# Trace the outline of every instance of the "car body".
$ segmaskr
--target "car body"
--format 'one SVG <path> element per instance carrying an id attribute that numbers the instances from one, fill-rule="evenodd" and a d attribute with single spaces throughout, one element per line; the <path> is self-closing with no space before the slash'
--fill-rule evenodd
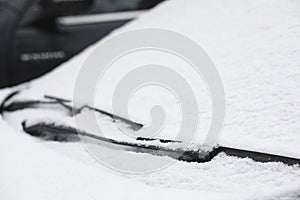
<path id="1" fill-rule="evenodd" d="M 158 5 L 155 9 L 110 34 L 92 45 L 48 74 L 29 83 L 0 91 L 3 98 L 14 91 L 21 91 L 6 101 L 8 105 L 15 102 L 30 101 L 49 101 L 49 96 L 58 98 L 71 106 L 78 76 L 86 59 L 105 41 L 124 32 L 151 27 L 171 30 L 189 37 L 203 48 L 214 63 L 223 81 L 226 98 L 226 117 L 219 145 L 291 157 L 300 159 L 299 141 L 300 81 L 299 64 L 300 36 L 299 3 L 295 1 L 238 1 L 232 0 L 225 2 L 220 0 L 206 1 L 193 0 L 189 1 L 171 0 Z M 47 142 L 32 137 L 24 132 L 24 120 L 27 125 L 42 122 L 70 127 L 77 127 L 72 118 L 65 109 L 48 106 L 2 113 L 1 125 L 6 132 L 0 134 L 1 139 L 0 152 L 11 152 L 0 157 L 5 172 L 1 176 L 6 177 L 0 185 L 5 185 L 2 195 L 17 197 L 24 199 L 29 196 L 59 199 L 61 196 L 74 199 L 84 197 L 91 199 L 105 196 L 112 199 L 120 199 L 128 196 L 134 199 L 143 198 L 162 198 L 179 199 L 183 197 L 193 199 L 203 198 L 210 199 L 299 199 L 300 172 L 299 165 L 290 166 L 280 162 L 257 162 L 248 158 L 241 158 L 220 154 L 208 162 L 202 163 L 175 161 L 169 166 L 151 173 L 128 174 L 106 167 L 93 159 L 80 142 L 71 143 Z M 113 87 L 130 67 L 148 63 L 162 63 L 169 66 L 190 81 L 192 88 L 200 93 L 199 106 L 202 111 L 198 113 L 200 118 L 199 135 L 195 136 L 194 144 L 200 144 L 209 126 L 211 110 L 209 94 L 204 84 L 188 71 L 188 65 L 172 55 L 160 54 L 156 52 L 139 52 L 115 63 L 113 76 L 103 79 L 105 84 L 100 85 L 95 95 L 96 100 L 93 107 L 113 114 L 111 99 L 113 95 Z M 177 108 L 178 102 L 157 88 L 145 88 L 145 92 L 141 91 L 140 96 L 133 98 L 129 107 L 131 120 L 143 124 L 148 124 L 151 106 L 161 103 L 167 112 L 166 132 L 158 137 L 164 139 L 177 139 L 175 133 L 180 124 L 180 109 Z M 132 141 L 132 137 L 118 135 L 118 128 L 104 118 L 98 116 L 108 138 Z M 130 153 L 121 151 L 142 159 L 150 155 L 143 153 Z M 169 160 L 164 156 L 158 156 L 153 159 Z M 52 192 L 57 190 L 57 196 Z M 101 86 L 106 87 L 101 91 Z M 32 176 L 34 180 L 29 181 Z"/>
<path id="2" fill-rule="evenodd" d="M 60 64 L 66 61 L 116 28 L 121 26 L 158 4 L 161 0 L 157 0 L 143 1 L 139 0 L 127 1 L 102 1 L 98 0 L 64 1 L 43 1 L 29 0 L 25 1 L 21 0 L 14 0 L 10 1 L 1 1 L 3 2 L 0 8 L 0 31 L 2 36 L 0 40 L 0 61 L 1 65 L 0 72 L 0 88 L 11 86 L 33 79 L 50 71 Z"/>

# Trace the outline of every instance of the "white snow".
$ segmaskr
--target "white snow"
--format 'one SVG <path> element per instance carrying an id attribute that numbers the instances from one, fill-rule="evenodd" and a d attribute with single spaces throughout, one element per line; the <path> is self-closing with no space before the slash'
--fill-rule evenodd
<path id="1" fill-rule="evenodd" d="M 146 27 L 163 28 L 173 30 L 186 35 L 198 43 L 208 54 L 218 69 L 224 84 L 226 96 L 226 120 L 220 143 L 222 145 L 273 153 L 300 158 L 300 43 L 300 3 L 296 0 L 255 0 L 251 1 L 231 0 L 226 1 L 218 0 L 207 1 L 197 0 L 171 0 L 163 3 L 145 15 L 112 33 L 108 37 L 123 31 Z M 235 198 L 229 195 L 237 195 L 239 199 L 245 198 L 288 199 L 298 199 L 300 192 L 300 167 L 290 167 L 277 163 L 262 164 L 246 159 L 240 159 L 219 155 L 211 163 L 195 164 L 178 162 L 166 169 L 153 174 L 136 176 L 117 175 L 101 167 L 89 157 L 80 144 L 45 143 L 14 130 L 1 120 L 1 164 L 0 195 L 19 195 L 17 199 L 25 199 L 31 195 L 38 195 L 30 199 L 70 197 L 81 199 L 87 194 L 87 200 L 102 196 L 114 198 L 123 197 L 122 192 L 127 193 L 133 198 L 150 197 L 146 195 L 142 195 L 142 191 L 151 191 L 151 195 L 167 194 L 179 199 L 188 195 L 195 198 L 203 196 L 207 199 L 220 198 Z M 153 52 L 140 52 L 118 61 L 109 75 L 103 79 L 104 85 L 109 87 L 96 94 L 97 106 L 111 112 L 111 103 L 112 89 L 122 75 L 133 66 L 150 62 L 171 66 L 188 79 L 199 97 L 199 107 L 203 109 L 199 114 L 201 122 L 195 143 L 201 143 L 207 131 L 210 118 L 209 96 L 202 82 L 189 70 L 189 66 L 172 56 Z M 72 99 L 74 84 L 82 63 L 97 44 L 95 44 L 47 75 L 32 82 L 28 88 L 14 99 L 42 99 L 45 94 Z M 180 123 L 180 110 L 174 97 L 162 90 L 152 87 L 139 92 L 131 99 L 129 110 L 133 120 L 145 123 L 149 123 L 148 112 L 154 104 L 162 104 L 166 111 L 168 119 L 162 137 L 173 138 Z M 5 120 L 19 128 L 22 120 L 45 120 L 72 123 L 70 118 L 57 111 L 45 111 L 27 110 L 5 115 Z M 117 137 L 115 132 L 110 131 L 107 136 Z M 140 192 L 135 193 L 133 187 L 140 188 Z M 162 187 L 172 188 L 172 190 L 158 189 Z M 147 187 L 137 181 L 152 185 Z M 106 129 L 112 130 L 109 124 Z M 74 180 L 77 173 L 79 178 Z M 31 182 L 30 177 L 35 178 Z M 116 190 L 120 193 L 111 192 Z"/>
<path id="2" fill-rule="evenodd" d="M 193 191 L 170 189 L 166 189 L 155 187 L 150 187 L 143 184 L 117 175 L 110 172 L 97 162 L 84 150 L 83 146 L 76 144 L 65 144 L 53 143 L 48 145 L 17 130 L 11 127 L 1 118 L 0 121 L 1 132 L 0 149 L 0 194 L 1 198 L 6 200 L 15 199 L 29 200 L 36 199 L 111 199 L 141 199 L 168 198 L 171 194 L 179 198 L 183 198 L 198 199 L 200 195 L 209 198 L 218 199 L 238 197 L 225 192 L 221 195 L 206 191 Z M 64 153 L 56 152 L 63 147 Z"/>

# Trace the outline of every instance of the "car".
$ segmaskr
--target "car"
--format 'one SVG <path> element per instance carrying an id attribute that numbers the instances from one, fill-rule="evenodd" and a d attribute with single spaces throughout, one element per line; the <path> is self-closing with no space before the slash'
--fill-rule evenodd
<path id="1" fill-rule="evenodd" d="M 225 3 L 221 0 L 205 1 L 192 0 L 188 1 L 171 0 L 163 2 L 148 12 L 96 42 L 46 75 L 32 81 L 14 87 L 1 90 L 0 95 L 2 100 L 0 125 L 4 131 L 0 135 L 0 152 L 9 152 L 1 155 L 2 171 L 0 183 L 4 188 L 1 195 L 20 199 L 33 198 L 59 199 L 61 196 L 65 198 L 100 198 L 120 199 L 128 196 L 133 199 L 166 197 L 172 199 L 186 198 L 197 199 L 201 197 L 208 199 L 299 199 L 300 186 L 299 111 L 300 70 L 299 66 L 299 3 L 290 1 L 240 1 L 230 0 Z M 94 65 L 100 69 L 99 63 L 111 52 L 107 48 L 99 55 L 98 50 L 113 41 L 141 30 L 148 31 L 149 27 L 182 35 L 201 46 L 206 53 L 192 52 L 198 58 L 209 57 L 214 64 L 222 80 L 225 93 L 226 116 L 222 132 L 217 144 L 212 148 L 202 145 L 209 128 L 212 117 L 211 96 L 204 79 L 199 78 L 191 65 L 175 53 L 153 49 L 133 51 L 110 63 L 109 67 L 99 79 L 91 101 L 76 102 L 81 99 L 76 95 L 78 84 L 86 66 Z M 181 138 L 176 135 L 182 122 L 180 104 L 185 103 L 175 92 L 158 84 L 137 86 L 128 92 L 126 86 L 122 91 L 131 98 L 116 102 L 125 105 L 130 117 L 114 109 L 113 100 L 116 88 L 126 85 L 122 81 L 134 81 L 130 75 L 136 67 L 142 67 L 149 63 L 167 66 L 185 79 L 197 96 L 199 125 L 190 145 L 183 148 Z M 160 132 L 145 136 L 138 133 L 157 119 L 151 117 L 151 108 L 160 105 L 165 111 L 166 119 Z M 84 90 L 91 91 L 93 81 L 93 74 L 85 80 Z M 103 133 L 98 133 L 91 122 L 94 116 Z M 168 41 L 171 37 L 166 39 L 170 44 L 184 48 L 179 40 Z M 138 80 L 148 79 L 153 74 L 136 76 Z M 154 41 L 155 35 L 142 35 L 150 41 Z M 77 120 L 85 120 L 88 126 L 81 126 Z M 155 74 L 155 78 L 164 75 L 166 80 L 170 74 Z M 135 39 L 126 44 L 133 45 Z M 82 93 L 83 98 L 89 93 Z M 123 44 L 117 43 L 121 48 Z"/>

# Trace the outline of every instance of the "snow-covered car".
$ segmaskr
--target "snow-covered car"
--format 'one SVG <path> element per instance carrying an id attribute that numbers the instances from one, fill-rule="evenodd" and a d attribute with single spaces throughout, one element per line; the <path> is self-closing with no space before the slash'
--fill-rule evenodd
<path id="1" fill-rule="evenodd" d="M 300 80 L 300 4 L 296 1 L 279 0 L 245 1 L 202 1 L 194 0 L 188 1 L 170 0 L 160 4 L 149 12 L 113 32 L 45 76 L 15 87 L 1 90 L 2 106 L 0 153 L 0 195 L 6 199 L 93 199 L 100 198 L 119 199 L 123 198 L 140 199 L 166 198 L 175 199 L 186 198 L 197 199 L 300 199 L 300 134 Z M 193 148 L 201 147 L 211 119 L 210 95 L 203 82 L 199 81 L 187 68 L 187 64 L 164 52 L 147 50 L 130 54 L 114 63 L 110 75 L 104 76 L 94 98 L 94 105 L 84 104 L 80 107 L 74 107 L 73 101 L 78 77 L 85 62 L 98 46 L 117 35 L 129 31 L 148 27 L 175 31 L 189 37 L 204 49 L 217 68 L 224 85 L 226 104 L 226 115 L 222 134 L 215 149 L 201 157 L 195 149 L 181 149 L 175 134 L 180 127 L 181 121 L 179 103 L 173 95 L 158 87 L 145 87 L 135 93 L 128 104 L 130 119 L 114 113 L 111 103 L 114 88 L 120 79 L 131 67 L 149 63 L 168 65 L 187 78 L 191 86 L 202 97 L 198 99 L 200 124 L 191 144 Z M 101 148 L 101 152 L 117 151 L 122 156 L 106 158 L 112 163 L 122 162 L 131 167 L 136 167 L 137 162 L 133 163 L 123 158 L 129 155 L 133 158 L 151 162 L 157 160 L 171 164 L 150 173 L 122 173 L 118 170 L 109 169 L 96 162 L 90 151 L 80 141 L 91 143 L 94 148 Z M 152 137 L 140 137 L 136 133 L 149 123 L 149 115 L 152 105 L 162 105 L 166 112 L 166 121 L 161 133 Z M 104 131 L 105 137 L 94 135 L 91 130 L 78 128 L 74 116 L 86 117 L 91 113 L 96 116 Z M 128 135 L 119 135 L 120 126 L 129 131 Z M 110 148 L 115 145 L 122 148 Z"/>

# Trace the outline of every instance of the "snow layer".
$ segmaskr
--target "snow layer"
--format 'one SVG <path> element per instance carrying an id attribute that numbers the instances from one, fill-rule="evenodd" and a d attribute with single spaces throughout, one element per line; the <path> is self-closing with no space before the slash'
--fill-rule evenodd
<path id="1" fill-rule="evenodd" d="M 178 199 L 185 198 L 198 199 L 202 197 L 206 199 L 298 199 L 300 191 L 300 168 L 296 166 L 287 166 L 281 163 L 260 163 L 247 159 L 240 159 L 223 155 L 219 155 L 210 162 L 201 164 L 197 163 L 176 162 L 169 167 L 154 173 L 139 175 L 131 175 L 117 174 L 106 168 L 96 161 L 86 152 L 81 144 L 75 143 L 43 142 L 11 127 L 0 118 L 1 133 L 0 148 L 0 170 L 1 174 L 0 185 L 0 195 L 6 199 L 88 199 L 106 198 L 115 199 L 127 198 L 136 199 L 141 198 L 167 198 Z M 26 111 L 30 115 L 37 114 L 41 111 Z M 25 111 L 13 115 L 21 117 Z M 147 156 L 142 153 L 135 156 Z M 52 115 L 45 110 L 44 114 Z M 159 159 L 168 159 L 160 156 Z M 161 188 L 172 188 L 167 190 Z M 150 194 L 145 197 L 145 193 Z"/>
<path id="2" fill-rule="evenodd" d="M 84 151 L 83 146 L 76 144 L 69 144 L 51 143 L 51 148 L 47 148 L 47 145 L 11 127 L 1 118 L 0 121 L 1 132 L 0 137 L 0 193 L 1 199 L 9 200 L 16 199 L 24 200 L 41 199 L 117 199 L 141 199 L 168 198 L 171 194 L 179 198 L 198 199 L 200 195 L 213 199 L 218 199 L 240 197 L 226 193 L 218 194 L 205 191 L 193 191 L 169 189 L 164 189 L 156 187 L 150 187 L 135 181 L 129 180 L 109 172 L 105 168 L 90 157 L 88 153 Z M 55 151 L 63 146 L 69 152 L 69 156 Z M 74 154 L 80 157 L 74 158 Z"/>
<path id="3" fill-rule="evenodd" d="M 220 144 L 230 146 L 281 154 L 300 158 L 300 122 L 300 2 L 295 0 L 280 0 L 276 1 L 266 0 L 247 1 L 233 0 L 224 1 L 220 0 L 205 1 L 199 0 L 170 0 L 160 5 L 147 14 L 116 31 L 108 37 L 123 31 L 146 27 L 166 28 L 185 34 L 201 45 L 215 64 L 223 80 L 226 96 L 226 120 Z M 119 190 L 126 184 L 148 189 L 140 191 L 155 191 L 152 195 L 160 195 L 161 189 L 147 187 L 138 183 L 124 179 L 102 168 L 96 168 L 97 164 L 88 157 L 79 144 L 61 144 L 55 143 L 45 144 L 14 131 L 1 120 L 1 126 L 6 133 L 1 134 L 1 165 L 4 179 L 1 179 L 2 193 L 6 195 L 18 195 L 11 192 L 15 184 L 19 185 L 20 194 L 28 195 L 31 188 L 37 188 L 37 196 L 58 189 L 58 195 L 73 195 L 79 198 L 89 193 L 91 199 L 103 192 L 108 197 L 112 192 L 115 198 L 121 197 L 110 188 L 99 189 L 102 185 L 103 176 L 117 185 L 113 188 Z M 154 174 L 128 177 L 154 186 L 176 188 L 181 190 L 172 190 L 172 198 L 182 198 L 186 193 L 183 189 L 191 189 L 189 195 L 193 197 L 205 196 L 206 199 L 217 198 L 227 198 L 225 194 L 238 195 L 239 199 L 246 198 L 295 199 L 299 198 L 300 173 L 298 167 L 288 167 L 278 163 L 261 164 L 245 159 L 238 159 L 220 155 L 211 162 L 203 164 L 192 164 L 177 162 L 169 168 Z M 194 142 L 201 142 L 207 130 L 210 118 L 209 99 L 207 91 L 185 64 L 173 57 L 155 52 L 142 52 L 115 63 L 115 71 L 104 80 L 106 86 L 113 86 L 129 67 L 149 62 L 171 66 L 181 74 L 189 79 L 194 90 L 200 92 L 199 107 L 204 109 L 198 114 L 201 120 L 198 139 Z M 82 63 L 97 44 L 95 44 L 47 75 L 32 82 L 29 88 L 19 95 L 16 99 L 43 99 L 44 93 L 72 100 L 74 84 Z M 129 109 L 133 120 L 148 123 L 148 112 L 153 104 L 162 104 L 166 110 L 168 119 L 164 136 L 172 138 L 180 123 L 180 113 L 175 98 L 156 88 L 146 88 L 132 99 Z M 97 106 L 106 110 L 111 111 L 110 99 L 113 90 L 107 87 L 104 93 L 97 93 Z M 39 113 L 34 114 L 35 110 L 10 114 L 6 119 L 18 126 L 17 120 L 29 118 L 37 120 Z M 71 182 L 77 173 L 79 174 L 77 182 Z M 56 120 L 70 120 L 60 115 Z M 27 181 L 32 175 L 37 181 Z M 52 177 L 58 177 L 62 180 L 55 186 L 57 179 Z M 19 158 L 19 153 L 29 156 Z M 47 118 L 55 120 L 50 113 Z M 133 198 L 140 197 L 139 191 Z M 20 163 L 25 163 L 24 169 Z M 52 147 L 45 150 L 45 146 Z M 99 174 L 99 178 L 92 174 Z M 8 151 L 9 155 L 2 153 Z M 44 178 L 46 183 L 41 182 Z"/>
<path id="4" fill-rule="evenodd" d="M 186 35 L 201 45 L 216 65 L 223 80 L 226 94 L 226 119 L 223 134 L 220 143 L 225 145 L 300 157 L 300 148 L 298 148 L 300 141 L 299 133 L 300 129 L 300 80 L 300 6 L 298 1 L 292 1 L 280 0 L 275 2 L 270 0 L 250 1 L 243 1 L 233 0 L 224 2 L 220 0 L 206 1 L 194 0 L 187 2 L 180 0 L 172 0 L 162 4 L 148 14 L 118 30 L 115 33 L 138 28 L 151 27 L 171 29 Z M 145 64 L 149 61 L 172 66 L 181 73 L 193 81 L 191 85 L 200 92 L 199 107 L 204 110 L 199 115 L 201 122 L 198 136 L 200 142 L 207 132 L 210 118 L 209 99 L 202 84 L 197 81 L 182 62 L 164 55 L 146 52 L 134 55 L 116 64 L 113 76 L 108 76 L 104 85 L 110 85 L 104 92 L 96 94 L 98 106 L 106 110 L 111 111 L 111 99 L 113 86 L 124 71 L 128 70 L 127 66 L 137 65 L 141 63 Z M 44 77 L 32 82 L 31 87 L 20 95 L 18 99 L 31 98 L 41 99 L 46 94 L 72 99 L 73 89 L 79 69 L 86 58 L 94 48 L 96 44 Z M 132 99 L 129 109 L 133 120 L 148 123 L 149 109 L 154 104 L 162 104 L 167 112 L 168 121 L 165 130 L 169 133 L 176 133 L 180 119 L 180 111 L 174 99 L 157 89 L 148 88 Z"/>

